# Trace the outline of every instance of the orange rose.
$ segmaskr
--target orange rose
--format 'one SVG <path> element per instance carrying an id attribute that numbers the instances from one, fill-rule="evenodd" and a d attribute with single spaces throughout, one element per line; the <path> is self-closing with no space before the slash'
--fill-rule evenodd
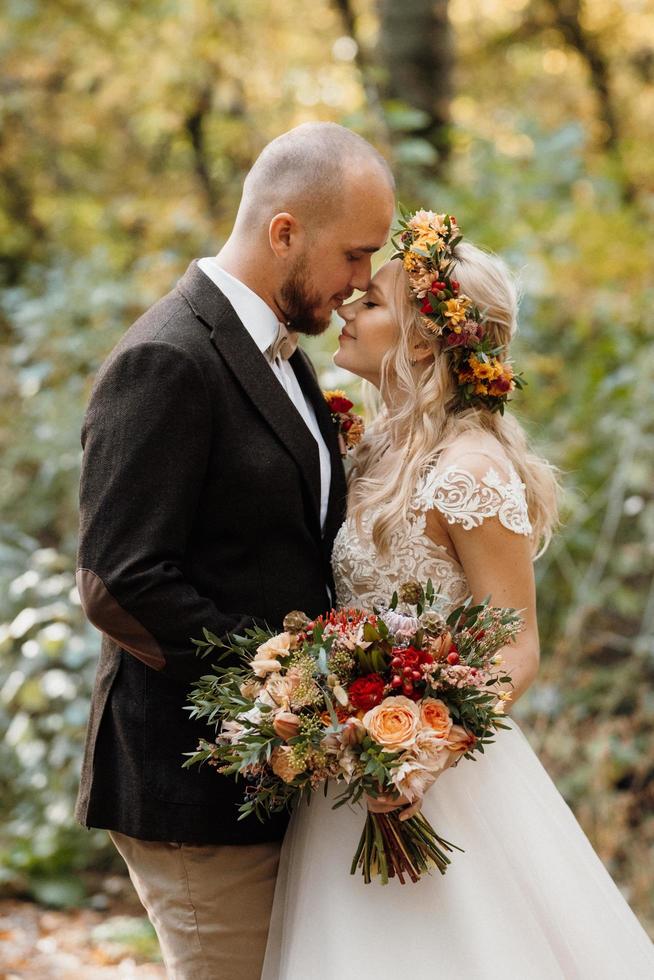
<path id="1" fill-rule="evenodd" d="M 411 747 L 414 743 L 415 737 L 421 726 L 420 719 L 420 709 L 415 703 L 405 696 L 398 696 L 388 698 L 365 714 L 362 720 L 365 727 L 372 738 L 379 744 L 392 751 Z"/>
<path id="2" fill-rule="evenodd" d="M 473 749 L 477 740 L 475 735 L 469 732 L 463 727 L 459 725 L 452 725 L 447 740 L 447 744 L 451 751 L 461 755 Z"/>
<path id="3" fill-rule="evenodd" d="M 424 726 L 436 733 L 439 738 L 447 739 L 453 724 L 448 708 L 443 701 L 433 698 L 427 698 L 422 701 L 420 706 L 421 712 L 421 719 Z"/>

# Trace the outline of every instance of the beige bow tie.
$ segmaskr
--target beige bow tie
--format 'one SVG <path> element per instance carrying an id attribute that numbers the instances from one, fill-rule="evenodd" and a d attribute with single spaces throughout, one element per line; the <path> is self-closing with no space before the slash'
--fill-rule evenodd
<path id="1" fill-rule="evenodd" d="M 296 349 L 298 344 L 298 333 L 289 331 L 283 323 L 279 322 L 276 336 L 270 345 L 266 350 L 266 353 L 272 363 L 278 356 L 284 359 L 290 358 Z"/>

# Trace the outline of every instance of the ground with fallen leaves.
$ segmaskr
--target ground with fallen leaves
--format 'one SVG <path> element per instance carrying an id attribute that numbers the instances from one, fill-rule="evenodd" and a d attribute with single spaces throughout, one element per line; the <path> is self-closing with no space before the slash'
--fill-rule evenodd
<path id="1" fill-rule="evenodd" d="M 50 909 L 32 902 L 15 899 L 0 900 L 0 980 L 121 980 L 165 980 L 165 971 L 161 964 L 156 937 L 127 879 L 117 877 L 109 879 L 109 888 L 96 895 L 96 908 Z"/>

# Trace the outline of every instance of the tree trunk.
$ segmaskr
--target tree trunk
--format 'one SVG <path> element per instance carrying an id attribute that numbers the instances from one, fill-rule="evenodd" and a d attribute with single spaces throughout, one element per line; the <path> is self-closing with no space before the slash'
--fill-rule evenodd
<path id="1" fill-rule="evenodd" d="M 447 0 L 378 0 L 380 23 L 379 56 L 386 74 L 385 97 L 400 101 L 425 114 L 424 123 L 410 127 L 402 135 L 426 139 L 438 155 L 437 171 L 441 173 L 450 151 L 449 131 L 454 57 L 452 33 L 448 18 Z"/>

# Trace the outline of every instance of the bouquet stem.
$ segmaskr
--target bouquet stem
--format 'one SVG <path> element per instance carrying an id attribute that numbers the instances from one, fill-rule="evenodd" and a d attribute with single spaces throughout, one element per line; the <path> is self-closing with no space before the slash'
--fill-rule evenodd
<path id="1" fill-rule="evenodd" d="M 380 876 L 382 884 L 387 884 L 390 878 L 397 876 L 401 884 L 405 884 L 405 874 L 414 883 L 424 874 L 437 868 L 441 874 L 445 873 L 451 861 L 446 852 L 463 849 L 439 836 L 426 818 L 420 812 L 406 821 L 400 821 L 398 812 L 376 813 L 368 811 L 365 824 L 351 866 L 351 874 L 356 874 L 357 867 L 361 868 L 365 884 L 371 883 L 373 877 Z"/>

